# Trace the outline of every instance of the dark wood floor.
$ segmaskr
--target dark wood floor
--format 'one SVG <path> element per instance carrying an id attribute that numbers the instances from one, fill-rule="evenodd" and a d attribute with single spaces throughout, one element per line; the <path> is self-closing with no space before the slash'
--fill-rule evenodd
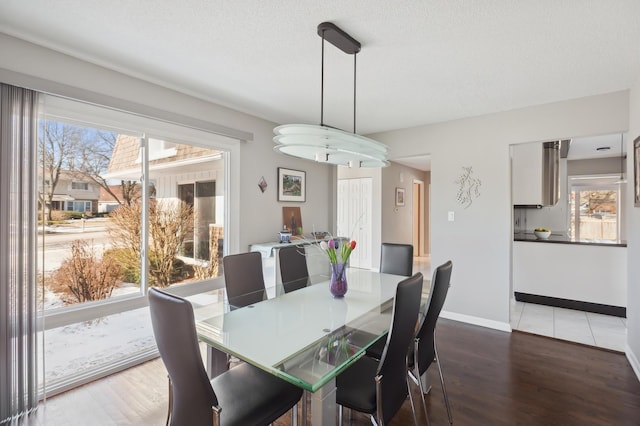
<path id="1" fill-rule="evenodd" d="M 455 424 L 462 425 L 640 425 L 640 384 L 623 354 L 520 332 L 506 333 L 447 320 L 439 320 L 437 340 Z M 37 425 L 163 425 L 166 412 L 166 371 L 158 359 L 50 399 L 24 424 Z M 431 425 L 447 425 L 447 418 L 436 369 L 429 372 L 433 387 L 427 398 Z M 408 400 L 390 425 L 404 425 L 413 424 Z M 354 414 L 352 425 L 370 425 L 366 417 Z M 278 426 L 291 425 L 288 415 L 276 422 Z M 425 422 L 422 415 L 418 421 Z"/>

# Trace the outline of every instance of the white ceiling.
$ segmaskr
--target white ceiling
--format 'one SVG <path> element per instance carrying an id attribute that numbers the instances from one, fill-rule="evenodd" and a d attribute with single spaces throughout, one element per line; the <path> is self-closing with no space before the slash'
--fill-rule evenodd
<path id="1" fill-rule="evenodd" d="M 320 123 L 320 74 L 321 40 L 315 31 L 319 23 L 331 20 L 362 43 L 362 50 L 358 57 L 358 98 L 357 131 L 363 134 L 427 124 L 630 88 L 640 74 L 640 1 L 636 0 L 542 0 L 538 1 L 512 0 L 351 0 L 252 0 L 110 0 L 1 0 L 0 5 L 0 31 L 141 78 L 278 123 Z M 325 124 L 353 131 L 352 58 L 327 43 L 325 58 Z"/>

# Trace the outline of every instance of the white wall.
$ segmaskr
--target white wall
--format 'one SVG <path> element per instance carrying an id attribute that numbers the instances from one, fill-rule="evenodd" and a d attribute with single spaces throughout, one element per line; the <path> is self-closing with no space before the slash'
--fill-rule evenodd
<path id="1" fill-rule="evenodd" d="M 629 92 L 624 91 L 443 123 L 369 135 L 373 138 L 390 145 L 390 158 L 398 158 L 427 153 L 431 155 L 431 257 L 433 266 L 450 259 L 454 262 L 452 285 L 445 306 L 447 316 L 509 331 L 510 259 L 512 210 L 510 196 L 510 171 L 509 144 L 623 132 L 627 130 L 629 117 Z M 481 195 L 466 209 L 456 202 L 457 186 L 455 182 L 461 174 L 463 166 L 473 166 L 474 176 L 482 180 Z M 449 210 L 455 212 L 455 222 L 447 220 Z"/>
<path id="2" fill-rule="evenodd" d="M 317 230 L 333 230 L 335 205 L 335 168 L 278 154 L 273 151 L 273 123 L 242 113 L 83 61 L 0 33 L 0 81 L 7 83 L 113 106 L 122 105 L 123 109 L 147 114 L 158 114 L 169 121 L 174 115 L 177 121 L 191 118 L 211 124 L 210 128 L 217 128 L 241 135 L 253 136 L 251 141 L 242 142 L 238 150 L 239 158 L 233 158 L 232 193 L 238 197 L 231 204 L 231 219 L 238 226 L 237 238 L 227 238 L 231 252 L 246 251 L 251 243 L 275 241 L 281 226 L 283 206 L 300 206 L 304 229 L 310 231 L 313 224 Z M 277 166 L 306 171 L 307 203 L 282 203 L 277 201 Z M 265 193 L 259 192 L 258 181 L 263 175 L 269 185 Z"/>
<path id="3" fill-rule="evenodd" d="M 627 176 L 627 196 L 629 201 L 627 205 L 627 252 L 628 256 L 627 315 L 627 356 L 637 375 L 640 379 L 640 263 L 636 260 L 640 259 L 640 208 L 634 206 L 634 194 L 633 190 L 634 174 L 630 172 Z M 640 77 L 630 92 L 629 121 L 629 131 L 625 138 L 627 153 L 633 153 L 633 141 L 640 136 Z M 633 171 L 633 155 L 627 155 L 627 170 Z"/>

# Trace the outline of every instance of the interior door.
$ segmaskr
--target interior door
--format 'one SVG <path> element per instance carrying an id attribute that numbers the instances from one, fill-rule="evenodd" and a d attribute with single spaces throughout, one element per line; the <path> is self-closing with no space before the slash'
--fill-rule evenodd
<path id="1" fill-rule="evenodd" d="M 350 259 L 350 265 L 353 267 L 370 269 L 372 265 L 372 217 L 371 213 L 372 209 L 372 194 L 373 182 L 372 178 L 357 178 L 353 179 L 342 179 L 338 180 L 337 227 L 338 236 L 355 240 L 357 243 L 357 249 L 352 252 Z"/>

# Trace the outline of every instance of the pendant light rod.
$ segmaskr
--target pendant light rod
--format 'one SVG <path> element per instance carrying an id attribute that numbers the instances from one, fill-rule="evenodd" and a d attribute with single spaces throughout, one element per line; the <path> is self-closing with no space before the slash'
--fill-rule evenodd
<path id="1" fill-rule="evenodd" d="M 323 115 L 324 117 L 324 60 L 324 56 L 325 34 L 323 30 L 322 32 L 322 37 L 321 60 L 321 110 L 320 125 L 324 127 Z"/>
<path id="2" fill-rule="evenodd" d="M 354 54 L 354 72 L 353 91 L 354 89 L 353 98 L 353 132 L 355 135 L 356 131 L 356 62 L 357 54 Z"/>
<path id="3" fill-rule="evenodd" d="M 321 110 L 320 125 L 324 127 L 324 45 L 326 40 L 345 53 L 354 55 L 353 80 L 353 133 L 356 134 L 356 122 L 357 110 L 356 106 L 357 80 L 357 54 L 361 49 L 361 44 L 348 34 L 334 24 L 329 22 L 320 23 L 317 30 L 322 39 L 321 60 Z"/>

